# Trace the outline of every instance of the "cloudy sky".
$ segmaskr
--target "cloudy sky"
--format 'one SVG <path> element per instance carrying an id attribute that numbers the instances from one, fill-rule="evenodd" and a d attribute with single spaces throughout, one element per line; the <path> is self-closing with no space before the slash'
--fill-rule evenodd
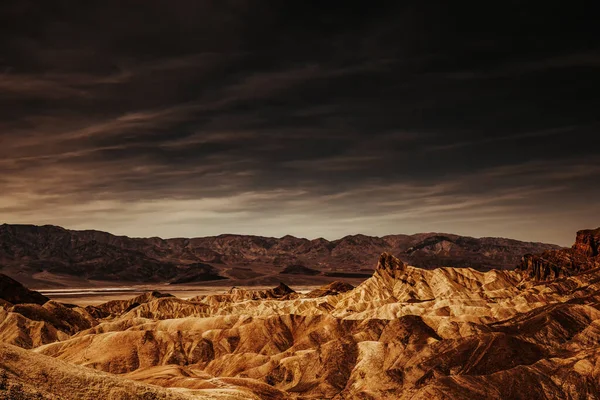
<path id="1" fill-rule="evenodd" d="M 574 2 L 322 1 L 203 0 L 177 1 L 4 1 L 0 2 L 0 222 L 54 224 L 77 229 L 91 228 L 135 236 L 198 236 L 227 233 L 336 238 L 355 232 L 374 235 L 439 231 L 478 236 L 500 236 L 570 245 L 576 230 L 600 226 L 600 39 L 594 14 Z"/>

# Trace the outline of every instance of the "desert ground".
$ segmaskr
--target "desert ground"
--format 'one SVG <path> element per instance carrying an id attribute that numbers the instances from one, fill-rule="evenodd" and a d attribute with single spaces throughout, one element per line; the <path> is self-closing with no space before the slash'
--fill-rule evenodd
<path id="1" fill-rule="evenodd" d="M 600 399 L 600 229 L 580 231 L 573 247 L 524 256 L 517 269 L 480 271 L 470 268 L 445 267 L 430 269 L 413 267 L 388 252 L 379 255 L 372 276 L 356 286 L 338 280 L 316 288 L 306 286 L 290 287 L 284 283 L 268 288 L 247 287 L 149 286 L 52 289 L 42 293 L 30 290 L 8 276 L 0 275 L 0 399 L 337 399 Z M 161 289 L 177 288 L 172 294 Z"/>

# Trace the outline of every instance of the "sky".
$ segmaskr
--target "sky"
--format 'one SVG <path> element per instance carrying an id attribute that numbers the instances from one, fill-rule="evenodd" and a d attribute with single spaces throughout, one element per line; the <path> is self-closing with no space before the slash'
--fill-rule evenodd
<path id="1" fill-rule="evenodd" d="M 595 17 L 581 2 L 318 1 L 216 0 L 172 1 L 57 1 L 5 0 L 0 3 L 0 222 L 60 225 L 71 229 L 95 229 L 133 236 L 187 237 L 232 233 L 333 239 L 356 233 L 378 235 L 437 231 L 474 236 L 497 236 L 570 245 L 578 229 L 600 227 L 600 36 Z"/>

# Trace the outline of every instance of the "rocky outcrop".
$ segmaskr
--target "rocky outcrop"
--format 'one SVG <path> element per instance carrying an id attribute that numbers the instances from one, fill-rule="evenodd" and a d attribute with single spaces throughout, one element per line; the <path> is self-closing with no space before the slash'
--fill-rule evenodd
<path id="1" fill-rule="evenodd" d="M 225 304 L 238 303 L 250 300 L 254 301 L 263 300 L 287 300 L 300 297 L 300 295 L 281 281 L 277 287 L 268 289 L 253 289 L 233 287 L 223 294 L 203 295 L 197 296 L 189 299 L 191 302 L 204 304 L 218 308 Z"/>
<path id="2" fill-rule="evenodd" d="M 32 291 L 26 288 L 19 282 L 5 275 L 0 274 L 0 299 L 13 304 L 31 303 L 41 305 L 42 305 L 50 299 L 36 291 Z"/>
<path id="3" fill-rule="evenodd" d="M 600 253 L 600 228 L 593 230 L 582 230 L 577 232 L 576 241 L 572 248 L 578 253 L 590 257 L 597 257 Z"/>
<path id="4" fill-rule="evenodd" d="M 600 228 L 593 230 L 584 230 L 577 232 L 576 241 L 570 249 L 551 250 L 538 254 L 528 254 L 523 256 L 517 269 L 524 271 L 532 278 L 539 280 L 550 280 L 572 275 L 585 271 L 597 268 L 600 268 Z"/>
<path id="5" fill-rule="evenodd" d="M 387 253 L 383 253 L 380 257 L 375 271 L 384 270 L 390 272 L 397 271 L 401 272 L 405 269 L 407 264 L 391 254 Z"/>
<path id="6" fill-rule="evenodd" d="M 354 289 L 354 286 L 345 282 L 335 281 L 331 283 L 314 290 L 306 294 L 306 297 L 311 298 L 321 297 L 340 294 L 348 292 Z"/>
<path id="7" fill-rule="evenodd" d="M 9 311 L 20 314 L 33 321 L 45 322 L 51 325 L 55 328 L 70 335 L 74 334 L 82 330 L 88 329 L 93 326 L 96 322 L 95 318 L 84 309 L 76 306 L 69 307 L 63 304 L 54 301 L 50 301 L 41 306 L 34 304 L 25 304 L 13 306 Z"/>
<path id="8" fill-rule="evenodd" d="M 127 300 L 113 300 L 98 306 L 90 306 L 86 307 L 86 310 L 97 318 L 104 318 L 110 316 L 120 315 L 133 309 L 141 305 L 152 301 L 158 299 L 166 297 L 173 297 L 173 295 L 156 291 L 151 291 Z"/>
<path id="9" fill-rule="evenodd" d="M 125 379 L 113 375 L 78 366 L 9 345 L 0 343 L 0 400 L 59 400 L 131 399 L 174 400 L 191 400 L 199 397 Z M 244 392 L 240 392 L 238 397 L 243 399 Z"/>
<path id="10" fill-rule="evenodd" d="M 45 344 L 67 339 L 71 335 L 90 328 L 97 324 L 97 320 L 81 307 L 65 305 L 54 301 L 48 301 L 44 305 L 34 304 L 18 304 L 11 307 L 0 308 L 0 341 L 25 348 L 33 348 Z"/>
<path id="11" fill-rule="evenodd" d="M 257 291 L 235 288 L 223 295 L 205 296 L 187 301 L 169 297 L 155 299 L 60 342 L 41 346 L 33 351 L 61 360 L 163 387 L 193 389 L 196 395 L 216 398 L 224 387 L 235 394 L 245 391 L 246 398 L 391 399 L 451 399 L 599 398 L 600 324 L 600 281 L 593 270 L 549 283 L 524 279 L 521 271 L 495 271 L 481 272 L 466 268 L 442 268 L 426 270 L 410 266 L 390 254 L 382 254 L 372 277 L 357 287 L 331 296 L 299 295 L 283 284 L 273 289 Z M 322 288 L 324 292 L 342 288 L 341 284 Z"/>
<path id="12" fill-rule="evenodd" d="M 229 295 L 236 301 L 247 300 L 272 299 L 276 299 L 283 298 L 292 294 L 295 294 L 296 292 L 288 286 L 281 281 L 278 286 L 274 288 L 262 290 L 258 290 L 238 288 L 234 287 L 230 289 L 227 293 Z"/>
<path id="13" fill-rule="evenodd" d="M 272 289 L 266 291 L 266 297 L 269 298 L 280 298 L 294 293 L 296 292 L 284 283 L 280 281 L 280 284 L 276 287 Z"/>
<path id="14" fill-rule="evenodd" d="M 0 341 L 34 349 L 28 352 L 0 344 L 0 398 L 15 399 L 16 385 L 65 398 L 160 398 L 161 394 L 217 399 L 486 399 L 600 399 L 600 270 L 589 269 L 549 282 L 527 279 L 522 271 L 478 271 L 468 268 L 417 269 L 387 252 L 379 256 L 374 275 L 353 289 L 341 282 L 322 287 L 319 293 L 298 294 L 285 284 L 269 289 L 234 288 L 221 295 L 200 296 L 186 300 L 152 291 L 125 301 L 114 301 L 92 308 L 105 316 L 91 317 L 86 310 L 49 301 L 44 305 L 18 305 L 10 311 L 0 307 Z M 581 249 L 568 249 L 580 255 Z"/>

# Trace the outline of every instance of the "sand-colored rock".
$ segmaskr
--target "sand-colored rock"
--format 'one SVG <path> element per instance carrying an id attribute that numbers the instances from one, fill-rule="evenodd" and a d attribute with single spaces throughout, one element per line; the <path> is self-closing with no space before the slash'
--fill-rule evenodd
<path id="1" fill-rule="evenodd" d="M 0 343 L 0 399 L 5 400 L 30 399 L 75 400 L 89 400 L 108 399 L 115 400 L 140 399 L 173 400 L 192 400 L 194 396 L 124 379 L 117 376 L 81 367 L 12 346 Z"/>
<path id="2" fill-rule="evenodd" d="M 104 388 L 104 398 L 134 395 L 127 390 L 156 390 L 156 396 L 186 396 L 221 399 L 600 399 L 600 268 L 573 269 L 553 280 L 540 280 L 525 270 L 481 272 L 470 268 L 441 268 L 427 270 L 410 266 L 388 253 L 381 254 L 373 276 L 349 291 L 332 285 L 304 295 L 282 285 L 268 290 L 232 289 L 222 294 L 185 299 L 149 293 L 128 301 L 112 302 L 85 310 L 49 302 L 44 305 L 0 306 L 0 339 L 32 349 L 27 351 L 7 347 L 6 369 L 14 368 L 10 357 L 32 361 L 32 370 L 17 370 L 10 380 L 25 376 L 39 379 L 50 367 L 66 371 L 73 393 L 82 392 L 81 399 L 91 395 L 84 383 L 108 377 L 111 386 Z M 41 387 L 46 395 L 53 395 L 50 384 Z M 125 382 L 141 382 L 127 389 Z M 50 382 L 60 382 L 52 374 Z"/>
<path id="3" fill-rule="evenodd" d="M 317 289 L 313 290 L 306 294 L 306 298 L 324 297 L 325 296 L 336 295 L 347 292 L 355 288 L 347 282 L 334 281 Z"/>

